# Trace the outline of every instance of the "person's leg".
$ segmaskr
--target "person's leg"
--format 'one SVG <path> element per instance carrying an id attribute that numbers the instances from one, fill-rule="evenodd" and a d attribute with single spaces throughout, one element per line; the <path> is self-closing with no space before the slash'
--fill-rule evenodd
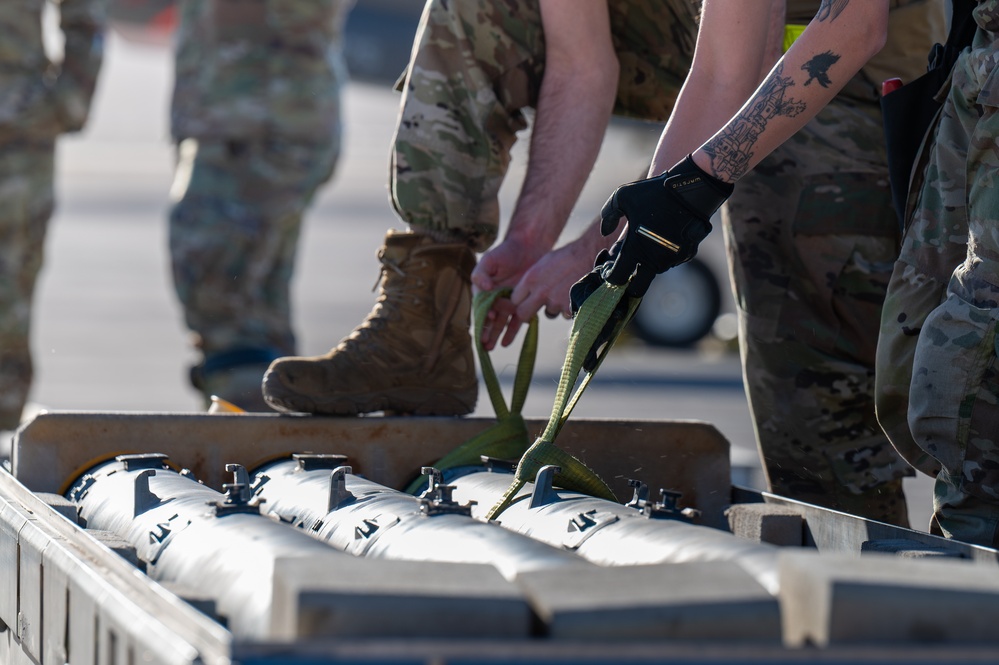
<path id="1" fill-rule="evenodd" d="M 182 197 L 170 212 L 170 245 L 175 287 L 185 312 L 185 320 L 204 359 L 191 374 L 196 384 L 208 398 L 212 393 L 251 410 L 267 409 L 260 388 L 264 372 L 271 361 L 296 349 L 291 320 L 289 287 L 302 217 L 318 186 L 329 178 L 338 153 L 336 144 L 270 139 L 251 141 L 216 141 L 184 142 L 178 171 L 191 173 Z"/>
<path id="2" fill-rule="evenodd" d="M 0 147 L 0 180 L 3 184 L 0 194 L 0 430 L 13 430 L 18 426 L 33 378 L 33 369 L 30 348 L 30 329 L 35 284 L 42 264 L 46 229 L 54 207 L 53 178 L 54 143 L 48 142 L 23 142 L 15 141 Z"/>
<path id="3" fill-rule="evenodd" d="M 967 254 L 948 284 L 946 299 L 926 317 L 914 352 L 908 421 L 915 441 L 942 464 L 935 487 L 934 527 L 948 537 L 993 547 L 999 545 L 999 360 L 997 330 L 999 318 L 999 191 L 995 183 L 999 160 L 995 147 L 999 129 L 999 72 L 994 67 L 995 47 L 973 49 L 964 67 L 955 72 L 954 81 L 967 104 L 955 108 L 970 129 L 967 158 Z"/>
<path id="4" fill-rule="evenodd" d="M 378 304 L 366 321 L 329 353 L 318 357 L 279 359 L 271 367 L 263 389 L 270 404 L 282 410 L 360 414 L 375 409 L 428 413 L 467 413 L 474 408 L 477 387 L 468 326 L 473 251 L 485 251 L 496 239 L 499 222 L 498 191 L 509 166 L 510 150 L 525 122 L 522 110 L 536 105 L 544 68 L 544 41 L 538 0 L 508 0 L 501 3 L 429 2 L 415 40 L 414 54 L 402 86 L 403 98 L 390 169 L 390 186 L 393 206 L 412 231 L 406 235 L 390 232 L 380 255 L 394 255 L 391 271 L 386 267 Z M 689 64 L 696 28 L 697 0 L 613 2 L 610 6 L 613 39 L 622 71 L 615 113 L 665 121 Z M 422 303 L 457 302 L 458 307 L 401 309 L 393 293 L 407 293 L 415 289 Z M 371 365 L 372 357 L 395 358 L 392 366 Z M 424 331 L 427 344 L 409 331 Z M 452 358 L 443 364 L 425 359 Z"/>
<path id="5" fill-rule="evenodd" d="M 517 0 L 500 3 L 430 2 L 416 36 L 414 55 L 403 82 L 401 114 L 395 138 L 390 186 L 394 208 L 412 230 L 428 233 L 442 241 L 469 242 L 476 251 L 486 250 L 495 240 L 499 219 L 497 194 L 507 170 L 516 133 L 526 127 L 521 110 L 535 105 L 544 71 L 544 38 L 537 0 Z M 670 0 L 666 2 L 612 2 L 609 6 L 613 43 L 621 67 L 615 114 L 656 121 L 667 121 L 676 95 L 689 69 L 697 27 L 699 0 Z"/>
<path id="6" fill-rule="evenodd" d="M 906 217 L 906 229 L 900 252 L 892 273 L 882 313 L 876 361 L 876 405 L 879 422 L 896 449 L 917 470 L 936 477 L 941 463 L 914 439 L 909 427 L 910 389 L 913 376 L 913 354 L 927 315 L 945 299 L 947 286 L 955 267 L 964 261 L 967 249 L 967 189 L 966 166 L 970 133 L 977 118 L 976 94 L 968 92 L 960 84 L 953 86 L 942 108 L 938 123 L 932 129 L 915 168 Z M 955 66 L 955 74 L 962 80 L 967 78 L 969 71 L 968 55 L 963 55 Z"/>
<path id="7" fill-rule="evenodd" d="M 426 234 L 441 242 L 463 242 L 482 252 L 496 240 L 499 224 L 498 193 L 510 162 L 510 151 L 520 131 L 528 127 L 522 111 L 536 103 L 544 68 L 544 38 L 537 0 L 518 0 L 501 3 L 428 2 L 415 41 L 414 53 L 403 82 L 400 118 L 396 129 L 390 174 L 390 190 L 395 210 L 414 232 Z"/>
<path id="8" fill-rule="evenodd" d="M 874 406 L 874 356 L 880 310 L 897 245 L 897 229 L 886 180 L 883 151 L 876 149 L 880 127 L 876 113 L 837 101 L 742 180 L 726 207 L 723 215 L 740 318 L 740 340 L 748 398 L 770 491 L 792 498 L 877 520 L 907 526 L 907 513 L 901 480 L 909 471 L 877 424 Z"/>
<path id="9" fill-rule="evenodd" d="M 378 255 L 383 267 L 378 301 L 365 321 L 326 355 L 283 358 L 270 365 L 263 390 L 268 403 L 280 410 L 346 415 L 382 411 L 458 416 L 473 411 L 477 396 L 477 380 L 470 335 L 471 272 L 475 264 L 475 251 L 483 251 L 495 241 L 499 225 L 498 192 L 507 170 L 517 132 L 527 127 L 522 110 L 535 104 L 543 72 L 544 46 L 537 0 L 521 0 L 499 3 L 429 2 L 423 14 L 404 87 L 390 170 L 392 204 L 411 231 L 388 233 Z"/>

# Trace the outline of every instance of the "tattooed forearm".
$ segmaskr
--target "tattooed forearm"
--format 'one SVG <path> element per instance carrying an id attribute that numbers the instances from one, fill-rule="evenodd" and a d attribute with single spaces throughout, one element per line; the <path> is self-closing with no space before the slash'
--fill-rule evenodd
<path id="1" fill-rule="evenodd" d="M 808 86 L 813 80 L 823 87 L 828 89 L 831 80 L 828 75 L 828 71 L 831 66 L 840 60 L 840 56 L 830 51 L 827 51 L 823 53 L 815 56 L 803 65 L 801 69 L 807 72 L 809 77 L 803 85 Z"/>
<path id="2" fill-rule="evenodd" d="M 849 4 L 850 0 L 822 0 L 815 17 L 818 21 L 822 22 L 829 18 L 830 22 L 836 19 L 845 8 Z"/>
<path id="3" fill-rule="evenodd" d="M 776 67 L 768 81 L 763 84 L 743 110 L 722 130 L 705 144 L 702 149 L 709 156 L 714 175 L 731 183 L 742 176 L 749 168 L 758 138 L 766 128 L 770 120 L 776 117 L 794 117 L 805 110 L 805 103 L 788 97 L 788 90 L 795 85 L 792 77 L 783 77 L 783 63 Z"/>

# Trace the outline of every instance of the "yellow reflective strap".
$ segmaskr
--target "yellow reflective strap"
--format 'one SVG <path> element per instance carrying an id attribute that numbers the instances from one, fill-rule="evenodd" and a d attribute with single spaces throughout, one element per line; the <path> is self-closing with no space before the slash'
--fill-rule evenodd
<path id="1" fill-rule="evenodd" d="M 783 42 L 783 51 L 786 53 L 806 29 L 807 25 L 789 24 L 785 26 Z"/>

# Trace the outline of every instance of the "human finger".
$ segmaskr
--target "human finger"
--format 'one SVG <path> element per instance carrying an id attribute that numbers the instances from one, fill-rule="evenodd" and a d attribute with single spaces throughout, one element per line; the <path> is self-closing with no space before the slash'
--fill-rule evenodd
<path id="1" fill-rule="evenodd" d="M 498 298 L 490 310 L 487 315 L 488 327 L 484 326 L 481 340 L 484 348 L 488 351 L 493 350 L 504 331 L 507 327 L 510 320 L 514 315 L 514 310 L 512 305 L 507 298 Z"/>
<path id="2" fill-rule="evenodd" d="M 508 322 L 506 326 L 506 331 L 501 344 L 505 347 L 509 346 L 515 339 L 523 323 L 521 319 L 515 315 L 513 315 Z"/>

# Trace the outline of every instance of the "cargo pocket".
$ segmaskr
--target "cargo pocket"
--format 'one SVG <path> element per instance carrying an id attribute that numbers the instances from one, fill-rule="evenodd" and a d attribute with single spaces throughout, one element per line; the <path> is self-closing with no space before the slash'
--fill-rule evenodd
<path id="1" fill-rule="evenodd" d="M 785 339 L 794 339 L 840 358 L 873 365 L 881 309 L 897 250 L 897 228 L 886 184 L 871 183 L 875 175 L 864 173 L 835 173 L 808 177 L 801 194 L 790 247 L 785 250 L 789 256 L 789 287 L 778 323 L 778 334 Z"/>
<path id="2" fill-rule="evenodd" d="M 993 502 L 999 497 L 999 447 L 995 444 L 999 433 L 999 370 L 997 366 L 996 327 L 993 310 L 973 307 L 953 294 L 927 317 L 915 349 L 910 397 L 909 423 L 913 436 L 920 447 L 939 461 L 964 492 Z"/>
<path id="3" fill-rule="evenodd" d="M 931 476 L 936 476 L 940 464 L 913 439 L 908 422 L 909 398 L 913 373 L 913 359 L 919 333 L 927 317 L 940 303 L 947 287 L 903 260 L 896 263 L 882 311 L 875 368 L 877 418 L 879 423 L 897 451 L 915 468 Z"/>

